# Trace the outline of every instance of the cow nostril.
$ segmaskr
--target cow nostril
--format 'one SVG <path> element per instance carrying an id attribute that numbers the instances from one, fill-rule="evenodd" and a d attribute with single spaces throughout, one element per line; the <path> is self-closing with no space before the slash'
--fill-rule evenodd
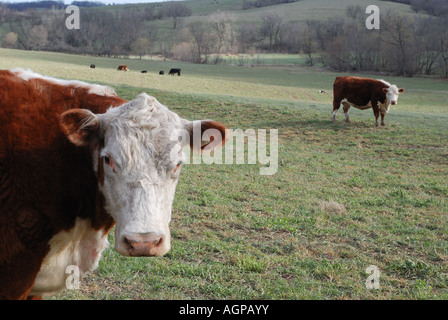
<path id="1" fill-rule="evenodd" d="M 123 242 L 124 246 L 129 254 L 129 255 L 134 256 L 152 256 L 159 255 L 159 250 L 163 245 L 164 241 L 164 237 L 160 235 L 148 234 L 136 234 L 132 235 L 127 235 L 123 237 Z"/>

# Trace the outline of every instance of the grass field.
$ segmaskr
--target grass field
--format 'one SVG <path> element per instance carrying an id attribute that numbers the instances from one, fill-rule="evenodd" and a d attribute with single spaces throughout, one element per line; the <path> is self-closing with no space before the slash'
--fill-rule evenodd
<path id="1" fill-rule="evenodd" d="M 375 128 L 372 110 L 351 110 L 352 124 L 346 125 L 341 111 L 335 124 L 331 123 L 332 82 L 337 73 L 294 66 L 263 66 L 252 68 L 232 66 L 206 66 L 155 60 L 122 60 L 0 49 L 0 68 L 22 67 L 53 76 L 104 83 L 113 86 L 121 97 L 131 99 L 144 90 L 184 117 L 191 119 L 211 118 L 222 122 L 232 129 L 279 129 L 279 171 L 273 176 L 259 176 L 259 165 L 186 165 L 183 169 L 176 194 L 171 225 L 172 250 L 163 258 L 124 258 L 113 250 L 114 237 L 110 235 L 111 248 L 105 251 L 98 270 L 83 279 L 79 290 L 66 290 L 52 299 L 448 299 L 448 81 L 437 79 L 380 77 L 405 88 L 405 92 L 386 117 L 386 127 Z M 380 271 L 380 288 L 368 290 L 366 268 L 374 264 Z M 182 67 L 182 77 L 159 76 L 157 71 L 172 67 Z M 116 71 L 116 65 L 127 63 L 132 70 L 127 73 Z M 95 70 L 88 69 L 91 62 L 98 66 Z M 145 68 L 148 74 L 139 74 Z"/>

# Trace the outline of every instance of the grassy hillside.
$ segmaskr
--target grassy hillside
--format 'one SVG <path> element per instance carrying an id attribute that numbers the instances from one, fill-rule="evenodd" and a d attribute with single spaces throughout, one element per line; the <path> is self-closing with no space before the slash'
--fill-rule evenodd
<path id="1" fill-rule="evenodd" d="M 259 21 L 259 17 L 264 13 L 273 11 L 283 16 L 285 21 L 304 21 L 313 19 L 320 20 L 327 20 L 331 18 L 341 17 L 346 18 L 346 9 L 348 5 L 358 5 L 364 8 L 370 5 L 377 5 L 380 9 L 385 11 L 390 10 L 399 11 L 405 14 L 416 14 L 411 10 L 409 5 L 392 2 L 376 0 L 303 0 L 296 2 L 243 10 L 243 0 L 227 0 L 223 1 L 203 0 L 185 0 L 181 2 L 185 4 L 192 10 L 192 15 L 186 21 L 201 19 L 205 16 L 217 11 L 227 11 L 234 12 L 238 18 L 238 22 L 244 22 Z M 99 9 L 106 10 L 110 10 L 136 7 L 142 10 L 149 6 L 155 6 L 158 8 L 168 5 L 166 3 L 160 2 L 161 3 L 135 4 L 116 7 L 104 7 Z"/>
<path id="2" fill-rule="evenodd" d="M 252 68 L 180 64 L 167 61 L 121 60 L 1 49 L 0 68 L 21 67 L 59 77 L 111 84 L 123 98 L 132 99 L 141 91 L 148 92 L 185 118 L 194 119 L 211 118 L 222 122 L 232 129 L 279 129 L 279 171 L 273 176 L 259 176 L 260 165 L 186 165 L 182 170 L 173 208 L 171 252 L 162 258 L 124 258 L 113 250 L 113 233 L 109 238 L 112 247 L 105 251 L 98 270 L 83 279 L 79 290 L 66 290 L 53 299 L 448 299 L 448 161 L 448 105 L 448 87 L 446 81 L 430 79 L 386 78 L 407 90 L 386 117 L 387 127 L 375 128 L 372 110 L 351 112 L 351 125 L 344 124 L 342 114 L 338 115 L 336 124 L 330 124 L 332 85 L 336 73 L 298 67 L 268 67 Z M 380 271 L 380 289 L 366 289 L 366 267 L 376 265 Z M 182 77 L 159 76 L 157 72 L 172 66 L 182 66 Z M 128 73 L 116 71 L 116 65 L 127 63 L 132 68 Z M 148 74 L 138 73 L 143 68 L 149 70 Z M 93 70 L 89 68 L 91 62 L 98 66 Z"/>
<path id="3" fill-rule="evenodd" d="M 385 14 L 389 9 L 407 15 L 415 15 L 416 13 L 412 11 L 409 5 L 392 2 L 376 0 L 361 0 L 357 1 L 353 0 L 303 0 L 296 2 L 243 10 L 243 0 L 227 0 L 223 1 L 207 0 L 186 0 L 182 2 L 192 10 L 192 15 L 183 19 L 179 24 L 178 28 L 173 30 L 173 25 L 171 19 L 166 17 L 161 20 L 150 21 L 150 25 L 158 29 L 158 33 L 159 37 L 152 47 L 158 50 L 164 45 L 162 43 L 168 39 L 174 39 L 181 29 L 190 22 L 206 19 L 206 16 L 218 11 L 228 11 L 233 13 L 236 19 L 234 24 L 237 26 L 248 22 L 261 23 L 261 17 L 266 14 L 273 12 L 281 16 L 284 22 L 305 22 L 309 20 L 315 20 L 328 21 L 329 19 L 338 18 L 348 19 L 346 13 L 346 9 L 348 5 L 359 5 L 363 10 L 370 5 L 377 5 L 380 9 L 381 13 Z M 133 8 L 143 11 L 148 7 L 155 6 L 157 11 L 169 4 L 161 2 L 159 3 L 137 4 L 118 6 L 111 6 L 89 9 L 92 10 L 108 10 L 117 11 Z M 362 13 L 363 16 L 367 18 L 368 14 Z"/>

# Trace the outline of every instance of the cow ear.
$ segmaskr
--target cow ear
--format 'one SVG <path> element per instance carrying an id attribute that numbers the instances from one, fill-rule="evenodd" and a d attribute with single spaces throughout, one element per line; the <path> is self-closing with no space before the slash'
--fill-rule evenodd
<path id="1" fill-rule="evenodd" d="M 90 111 L 85 109 L 74 109 L 65 112 L 61 114 L 59 123 L 62 130 L 67 137 L 71 142 L 77 146 L 86 146 L 92 143 L 99 135 L 100 128 L 100 124 L 99 117 Z"/>
<path id="2" fill-rule="evenodd" d="M 388 91 L 388 87 L 387 89 L 386 87 L 382 89 L 383 93 L 387 93 Z"/>
<path id="3" fill-rule="evenodd" d="M 403 93 L 404 92 L 404 88 L 400 88 L 398 91 L 399 93 Z"/>
<path id="4" fill-rule="evenodd" d="M 190 139 L 190 145 L 191 149 L 195 151 L 210 150 L 216 149 L 221 147 L 225 144 L 226 140 L 226 127 L 221 123 L 216 121 L 210 120 L 198 120 L 189 122 L 186 126 Z"/>

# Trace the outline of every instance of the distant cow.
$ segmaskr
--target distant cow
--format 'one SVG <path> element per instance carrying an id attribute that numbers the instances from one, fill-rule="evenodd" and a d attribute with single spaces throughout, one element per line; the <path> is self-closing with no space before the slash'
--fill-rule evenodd
<path id="1" fill-rule="evenodd" d="M 384 118 L 390 109 L 390 105 L 396 105 L 398 100 L 398 94 L 404 92 L 404 88 L 398 89 L 396 85 L 392 85 L 384 80 L 378 80 L 356 77 L 346 76 L 348 77 L 336 77 L 333 88 L 333 93 L 334 97 L 333 102 L 333 108 L 332 121 L 335 122 L 335 116 L 342 102 L 346 122 L 350 122 L 349 117 L 349 109 L 351 106 L 363 110 L 372 108 L 376 119 L 376 126 L 378 126 L 378 118 L 381 113 L 381 125 L 385 126 Z"/>
<path id="2" fill-rule="evenodd" d="M 117 96 L 113 88 L 72 80 L 60 80 L 20 69 L 0 70 L 0 299 L 35 299 L 54 294 L 65 288 L 69 276 L 82 275 L 98 266 L 103 250 L 108 247 L 108 233 L 115 224 L 115 250 L 125 256 L 162 256 L 170 250 L 170 222 L 174 195 L 182 164 L 182 148 L 188 145 L 196 151 L 218 148 L 224 144 L 226 129 L 221 123 L 211 120 L 187 121 L 144 92 L 129 102 Z"/>
<path id="3" fill-rule="evenodd" d="M 91 63 L 90 68 L 94 68 L 93 69 L 96 67 L 93 63 L 92 65 Z"/>
<path id="4" fill-rule="evenodd" d="M 177 74 L 179 77 L 181 74 L 181 69 L 177 68 L 172 68 L 171 70 L 170 68 L 169 75 L 173 75 Z"/>
<path id="5" fill-rule="evenodd" d="M 164 71 L 159 71 L 159 75 L 164 75 Z"/>
<path id="6" fill-rule="evenodd" d="M 128 71 L 128 66 L 126 65 L 120 65 L 117 70 L 120 71 Z"/>
<path id="7" fill-rule="evenodd" d="M 147 73 L 147 70 L 142 70 L 141 73 Z"/>

